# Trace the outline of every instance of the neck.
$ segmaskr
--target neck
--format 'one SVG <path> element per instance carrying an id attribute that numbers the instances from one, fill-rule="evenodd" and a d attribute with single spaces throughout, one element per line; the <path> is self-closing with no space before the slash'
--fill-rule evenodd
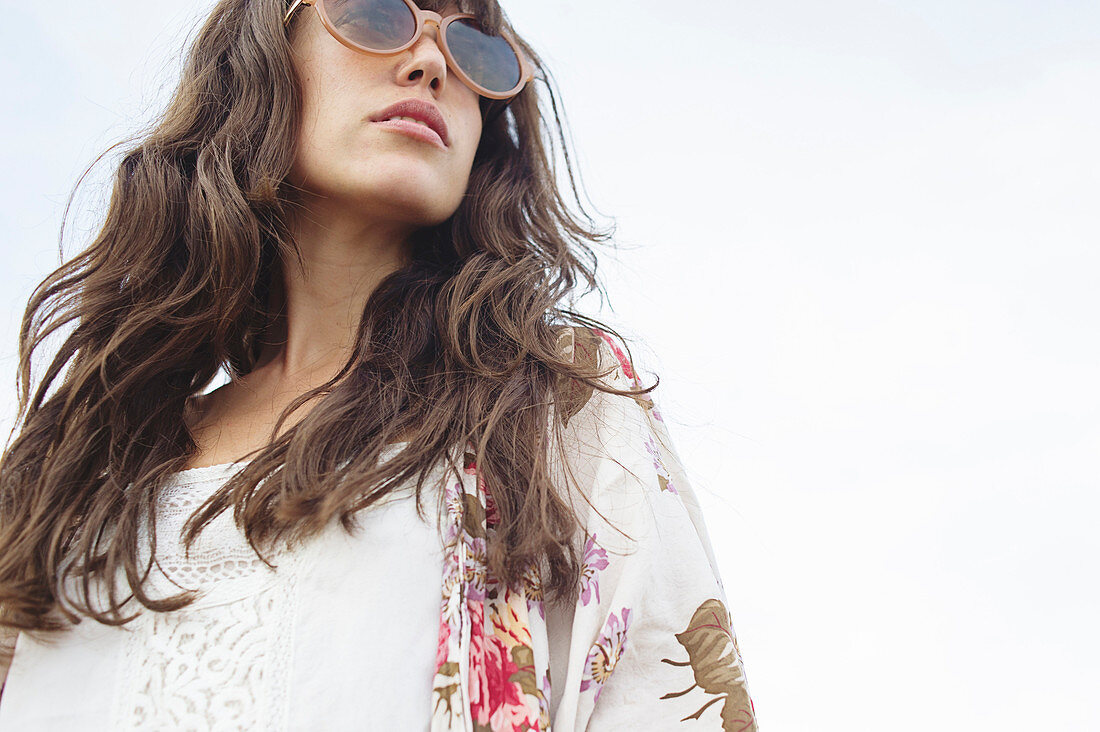
<path id="1" fill-rule="evenodd" d="M 283 258 L 282 277 L 272 282 L 269 310 L 273 315 L 272 325 L 264 337 L 265 345 L 257 365 L 269 378 L 281 383 L 317 386 L 334 376 L 351 355 L 354 348 L 360 317 L 367 301 L 381 280 L 401 266 L 406 255 L 407 239 L 414 229 L 407 222 L 369 221 L 312 205 L 308 212 L 298 216 L 290 229 L 301 253 L 301 262 L 291 253 Z"/>

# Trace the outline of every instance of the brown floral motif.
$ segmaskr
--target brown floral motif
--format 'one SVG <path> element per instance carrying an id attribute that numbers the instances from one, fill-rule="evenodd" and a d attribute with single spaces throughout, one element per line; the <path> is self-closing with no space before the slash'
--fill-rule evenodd
<path id="1" fill-rule="evenodd" d="M 479 504 L 474 507 L 476 514 L 467 514 L 467 522 L 473 529 L 481 526 L 492 527 L 499 523 L 499 515 L 492 495 L 492 491 L 484 477 L 478 470 L 476 463 L 476 454 L 471 450 L 467 450 L 464 454 L 464 472 L 476 476 L 480 495 L 484 497 L 485 507 L 480 506 L 480 500 L 471 500 L 470 504 Z"/>
<path id="2" fill-rule="evenodd" d="M 723 702 L 721 717 L 724 732 L 754 732 L 758 729 L 752 702 L 748 694 L 743 665 L 729 613 L 721 600 L 712 598 L 702 603 L 695 611 L 687 628 L 675 636 L 687 653 L 688 661 L 660 660 L 674 666 L 690 666 L 696 682 L 686 689 L 662 695 L 661 699 L 669 699 L 685 695 L 698 687 L 708 694 L 720 695 L 706 703 L 693 714 L 680 720 L 698 719 L 707 708 L 718 701 Z"/>

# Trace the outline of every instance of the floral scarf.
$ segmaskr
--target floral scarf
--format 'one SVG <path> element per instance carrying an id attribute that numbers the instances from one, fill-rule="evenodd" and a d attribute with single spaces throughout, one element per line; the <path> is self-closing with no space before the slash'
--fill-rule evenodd
<path id="1" fill-rule="evenodd" d="M 532 640 L 532 625 L 545 633 L 541 596 L 534 581 L 517 594 L 488 575 L 486 565 L 486 539 L 496 522 L 496 509 L 475 464 L 472 453 L 466 452 L 463 472 L 473 479 L 453 482 L 447 487 L 448 544 L 443 581 L 443 597 L 433 691 L 432 732 L 493 730 L 550 730 L 549 709 L 550 682 L 547 653 L 537 659 Z"/>

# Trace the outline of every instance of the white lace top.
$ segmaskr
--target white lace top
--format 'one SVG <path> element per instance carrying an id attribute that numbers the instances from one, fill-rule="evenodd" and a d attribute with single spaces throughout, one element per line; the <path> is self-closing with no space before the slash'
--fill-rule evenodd
<path id="1" fill-rule="evenodd" d="M 255 555 L 227 509 L 205 528 L 185 558 L 177 541 L 183 524 L 200 503 L 243 465 L 238 463 L 199 468 L 174 474 L 163 492 L 158 516 L 157 549 L 162 574 L 154 567 L 149 586 L 158 597 L 180 592 L 178 585 L 206 593 L 192 604 L 172 613 L 147 612 L 123 627 L 108 627 L 89 619 L 50 640 L 21 633 L 0 706 L 0 730 L 58 730 L 88 732 L 130 730 L 276 730 L 427 729 L 436 656 L 443 550 L 439 529 L 417 516 L 411 481 L 386 502 L 358 515 L 362 529 L 350 537 L 336 522 L 303 549 L 268 557 L 278 568 L 271 570 Z M 437 498 L 425 483 L 423 502 L 428 517 Z"/>

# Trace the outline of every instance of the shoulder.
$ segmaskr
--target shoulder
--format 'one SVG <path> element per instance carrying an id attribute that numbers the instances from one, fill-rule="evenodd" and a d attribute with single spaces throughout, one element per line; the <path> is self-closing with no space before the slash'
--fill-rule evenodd
<path id="1" fill-rule="evenodd" d="M 563 326 L 557 329 L 559 350 L 574 363 L 607 366 L 613 364 L 620 366 L 629 367 L 629 362 L 625 350 L 625 341 L 596 327 L 580 326 Z"/>
<path id="2" fill-rule="evenodd" d="M 654 472 L 655 452 L 666 440 L 662 416 L 656 405 L 650 379 L 642 379 L 627 353 L 627 347 L 621 339 L 599 329 L 578 327 L 562 335 L 562 343 L 574 353 L 574 362 L 594 367 L 600 376 L 592 379 L 595 385 L 567 377 L 558 392 L 554 410 L 560 431 L 551 437 L 561 451 L 554 457 L 571 478 L 578 478 L 587 499 L 611 485 L 632 494 L 643 484 L 649 487 L 660 485 L 660 476 Z"/>
<path id="3" fill-rule="evenodd" d="M 643 387 L 634 364 L 628 354 L 629 348 L 622 339 L 598 328 L 581 326 L 568 326 L 559 330 L 558 343 L 562 356 L 571 362 L 591 372 L 599 372 L 595 380 L 601 385 L 620 391 L 628 390 L 632 392 Z M 575 378 L 563 375 L 559 380 L 556 391 L 556 410 L 564 425 L 568 426 L 570 421 L 584 410 L 606 408 L 605 398 L 633 400 L 644 408 L 652 404 L 652 400 L 646 392 L 626 395 L 603 392 L 590 384 Z"/>

